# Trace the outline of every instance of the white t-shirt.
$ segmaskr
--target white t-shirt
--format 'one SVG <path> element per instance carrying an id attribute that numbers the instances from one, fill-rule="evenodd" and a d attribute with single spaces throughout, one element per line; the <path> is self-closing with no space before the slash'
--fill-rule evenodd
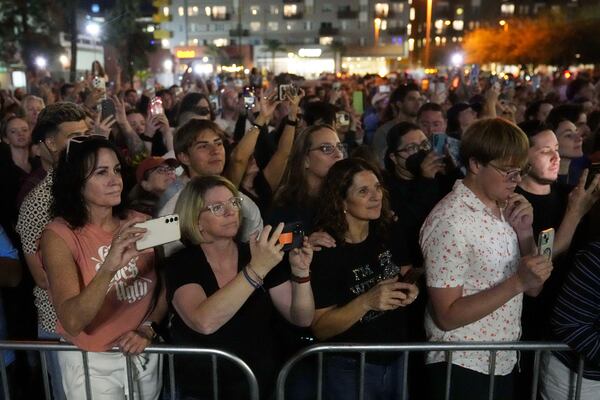
<path id="1" fill-rule="evenodd" d="M 420 243 L 423 253 L 428 287 L 440 288 L 463 287 L 463 296 L 471 295 L 495 286 L 516 273 L 520 258 L 520 250 L 516 233 L 507 221 L 494 215 L 473 192 L 458 180 L 451 193 L 438 203 L 427 218 L 421 230 Z M 480 320 L 450 331 L 442 331 L 435 323 L 429 310 L 425 313 L 425 327 L 428 340 L 433 342 L 508 341 L 516 341 L 520 339 L 521 329 L 522 293 Z M 489 352 L 475 352 L 457 351 L 452 354 L 452 363 L 485 374 L 489 374 Z M 507 375 L 512 371 L 516 362 L 516 353 L 512 351 L 497 352 L 495 375 Z M 426 360 L 427 364 L 445 361 L 445 352 L 429 352 Z"/>

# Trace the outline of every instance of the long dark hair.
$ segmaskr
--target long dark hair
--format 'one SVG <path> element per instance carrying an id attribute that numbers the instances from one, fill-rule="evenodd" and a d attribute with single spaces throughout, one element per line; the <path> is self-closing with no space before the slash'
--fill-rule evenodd
<path id="1" fill-rule="evenodd" d="M 317 216 L 315 222 L 316 230 L 324 230 L 333 236 L 337 243 L 345 244 L 345 235 L 349 228 L 345 215 L 343 202 L 347 197 L 355 175 L 363 171 L 368 171 L 373 173 L 382 185 L 382 178 L 378 170 L 365 160 L 358 158 L 351 158 L 336 162 L 329 171 L 324 180 L 317 205 Z M 390 209 L 388 195 L 384 188 L 381 214 L 379 219 L 370 222 L 369 235 L 374 234 L 383 239 L 388 237 L 392 220 L 392 213 Z"/>
<path id="2" fill-rule="evenodd" d="M 183 113 L 187 112 L 198 113 L 198 108 L 197 104 L 203 99 L 207 102 L 210 113 L 210 120 L 214 122 L 216 109 L 214 110 L 210 101 L 209 97 L 202 93 L 192 92 L 186 94 L 182 99 L 179 105 L 176 119 L 178 124 L 180 123 L 179 119 Z"/>
<path id="3" fill-rule="evenodd" d="M 81 228 L 90 220 L 83 194 L 83 189 L 97 162 L 99 150 L 103 148 L 113 151 L 116 155 L 122 169 L 126 168 L 126 162 L 117 147 L 108 140 L 100 136 L 88 136 L 71 140 L 66 149 L 62 151 L 58 165 L 54 172 L 54 182 L 52 188 L 53 201 L 51 207 L 51 214 L 55 217 L 61 217 L 67 221 L 72 228 Z M 121 203 L 113 208 L 113 215 L 125 220 L 127 208 L 125 190 L 121 194 Z"/>
<path id="4" fill-rule="evenodd" d="M 387 149 L 385 154 L 384 163 L 385 168 L 392 176 L 396 176 L 396 167 L 394 163 L 390 158 L 390 154 L 396 152 L 398 147 L 401 142 L 403 136 L 414 130 L 422 130 L 419 126 L 413 123 L 405 121 L 406 122 L 401 122 L 393 126 L 389 131 L 386 139 L 387 145 Z"/>
<path id="5" fill-rule="evenodd" d="M 305 158 L 308 154 L 310 149 L 313 145 L 312 137 L 318 131 L 325 129 L 331 130 L 335 132 L 334 128 L 328 125 L 313 125 L 303 130 L 295 139 L 282 181 L 282 183 L 274 198 L 274 206 L 281 206 L 301 205 L 308 208 L 315 201 L 309 196 L 308 183 L 305 165 Z"/>

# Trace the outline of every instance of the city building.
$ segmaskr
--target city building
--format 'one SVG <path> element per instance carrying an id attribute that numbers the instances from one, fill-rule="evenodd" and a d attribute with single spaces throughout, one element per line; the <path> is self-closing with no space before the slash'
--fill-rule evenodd
<path id="1" fill-rule="evenodd" d="M 406 42 L 406 30 L 411 10 L 410 1 L 336 0 L 317 1 L 313 0 L 157 0 L 153 3 L 158 9 L 154 19 L 160 24 L 150 28 L 157 32 L 155 38 L 162 40 L 163 47 L 170 48 L 180 66 L 178 72 L 190 67 L 199 72 L 210 73 L 216 64 L 231 70 L 255 67 L 301 74 L 307 76 L 315 76 L 324 71 L 344 71 L 350 73 L 383 73 L 406 61 L 409 46 Z"/>

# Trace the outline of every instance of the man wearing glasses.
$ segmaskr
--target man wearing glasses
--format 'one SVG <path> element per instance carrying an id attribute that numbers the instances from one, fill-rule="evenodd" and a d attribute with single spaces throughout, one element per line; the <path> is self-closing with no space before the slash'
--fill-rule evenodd
<path id="1" fill-rule="evenodd" d="M 533 210 L 524 197 L 513 192 L 525 171 L 529 144 L 526 135 L 517 127 L 502 118 L 478 120 L 465 132 L 461 145 L 461 156 L 468 170 L 465 179 L 457 182 L 452 192 L 436 205 L 422 226 L 420 242 L 423 253 L 431 305 L 426 312 L 425 324 L 428 340 L 457 342 L 472 341 L 517 341 L 521 333 L 521 313 L 523 293 L 533 296 L 538 294 L 552 270 L 552 263 L 544 256 L 538 256 L 532 228 Z M 486 398 L 489 390 L 491 358 L 489 352 L 471 352 L 455 351 L 452 356 L 450 399 L 468 400 Z M 494 371 L 495 381 L 493 399 L 512 398 L 513 370 L 517 361 L 516 352 L 497 352 Z M 444 352 L 428 352 L 426 361 L 431 391 L 428 399 L 444 399 L 446 384 L 446 356 Z"/>
<path id="2" fill-rule="evenodd" d="M 45 176 L 41 175 L 42 179 L 25 197 L 20 208 L 16 229 L 20 236 L 26 261 L 36 284 L 33 292 L 35 297 L 35 304 L 38 310 L 38 339 L 59 339 L 55 332 L 57 317 L 47 292 L 48 286 L 48 280 L 37 253 L 39 241 L 46 226 L 51 220 L 50 207 L 53 199 L 51 193 L 53 182 L 52 168 L 57 164 L 60 153 L 66 146 L 70 138 L 83 134 L 89 130 L 85 121 L 86 115 L 82 108 L 74 103 L 61 102 L 46 106 L 39 115 L 32 133 L 33 144 L 37 146 Z M 55 352 L 49 352 L 48 368 L 51 379 L 54 399 L 64 399 L 60 371 Z"/>

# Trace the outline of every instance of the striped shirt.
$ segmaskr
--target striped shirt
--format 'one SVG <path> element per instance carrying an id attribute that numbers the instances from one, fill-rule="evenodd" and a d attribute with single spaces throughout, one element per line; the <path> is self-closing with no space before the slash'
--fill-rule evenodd
<path id="1" fill-rule="evenodd" d="M 600 381 L 600 241 L 595 241 L 583 250 L 578 252 L 575 258 L 573 266 L 560 292 L 556 302 L 551 321 L 553 330 L 557 337 L 585 357 L 584 370 L 583 376 L 588 379 Z M 559 360 L 573 371 L 577 371 L 578 354 L 573 353 L 556 353 L 555 355 Z"/>

